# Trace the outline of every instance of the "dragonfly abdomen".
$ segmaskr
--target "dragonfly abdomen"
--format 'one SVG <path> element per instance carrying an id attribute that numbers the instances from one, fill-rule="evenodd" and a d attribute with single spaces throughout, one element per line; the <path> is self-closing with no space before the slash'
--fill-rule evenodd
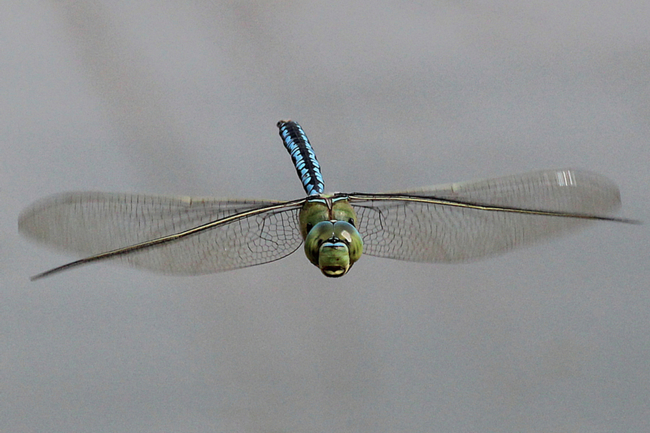
<path id="1" fill-rule="evenodd" d="M 324 182 L 322 177 L 321 170 L 314 151 L 305 133 L 298 123 L 290 120 L 285 121 L 279 121 L 277 125 L 281 137 L 286 148 L 290 154 L 293 162 L 304 188 L 308 195 L 316 195 L 324 193 Z"/>

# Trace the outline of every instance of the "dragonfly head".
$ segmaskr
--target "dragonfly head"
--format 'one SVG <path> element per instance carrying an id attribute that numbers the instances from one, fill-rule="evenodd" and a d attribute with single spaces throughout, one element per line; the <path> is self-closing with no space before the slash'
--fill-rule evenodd
<path id="1" fill-rule="evenodd" d="M 360 258 L 363 248 L 363 243 L 360 234 L 353 225 L 348 222 L 332 220 L 333 221 L 322 221 L 315 225 L 309 232 L 305 240 L 305 252 L 310 261 L 319 268 L 324 275 L 330 277 L 339 277 L 345 275 L 352 265 Z"/>

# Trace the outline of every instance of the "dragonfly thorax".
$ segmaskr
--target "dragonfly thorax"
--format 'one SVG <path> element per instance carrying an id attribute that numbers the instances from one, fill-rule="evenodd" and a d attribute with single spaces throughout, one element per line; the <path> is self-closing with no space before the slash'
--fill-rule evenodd
<path id="1" fill-rule="evenodd" d="M 361 236 L 355 226 L 357 216 L 345 197 L 338 197 L 334 198 L 321 196 L 308 199 L 299 215 L 301 232 L 305 241 L 305 253 L 310 261 L 321 270 L 323 274 L 329 277 L 339 277 L 345 274 L 360 257 L 363 250 L 363 244 Z"/>

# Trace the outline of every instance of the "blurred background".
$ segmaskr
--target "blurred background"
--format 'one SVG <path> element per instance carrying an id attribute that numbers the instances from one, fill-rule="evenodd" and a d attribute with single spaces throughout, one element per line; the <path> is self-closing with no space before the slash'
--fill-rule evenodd
<path id="1" fill-rule="evenodd" d="M 291 1 L 4 1 L 0 18 L 0 124 L 3 135 L 0 145 L 0 432 L 550 432 L 640 432 L 650 426 L 650 268 L 648 187 L 650 183 L 650 3 L 644 0 L 602 1 Z M 346 277 L 335 280 L 324 278 L 301 252 L 269 265 L 198 277 L 168 277 L 99 263 L 31 283 L 28 277 L 75 258 L 30 243 L 16 233 L 19 211 L 41 197 L 64 191 L 83 190 L 245 198 L 294 199 L 304 194 L 274 124 L 286 117 L 299 121 L 309 136 L 321 163 L 328 191 L 387 191 L 550 168 L 576 167 L 603 173 L 620 185 L 624 216 L 646 221 L 642 226 L 598 222 L 582 232 L 492 259 L 464 265 L 429 265 L 363 257 Z"/>

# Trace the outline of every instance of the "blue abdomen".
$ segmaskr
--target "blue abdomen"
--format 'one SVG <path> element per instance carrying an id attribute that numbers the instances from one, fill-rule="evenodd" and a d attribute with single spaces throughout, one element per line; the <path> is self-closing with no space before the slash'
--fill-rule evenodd
<path id="1" fill-rule="evenodd" d="M 279 132 L 285 146 L 292 158 L 293 162 L 304 188 L 308 195 L 316 195 L 324 193 L 324 183 L 318 161 L 306 135 L 298 123 L 290 120 L 286 121 L 279 121 L 277 125 L 279 129 Z"/>

